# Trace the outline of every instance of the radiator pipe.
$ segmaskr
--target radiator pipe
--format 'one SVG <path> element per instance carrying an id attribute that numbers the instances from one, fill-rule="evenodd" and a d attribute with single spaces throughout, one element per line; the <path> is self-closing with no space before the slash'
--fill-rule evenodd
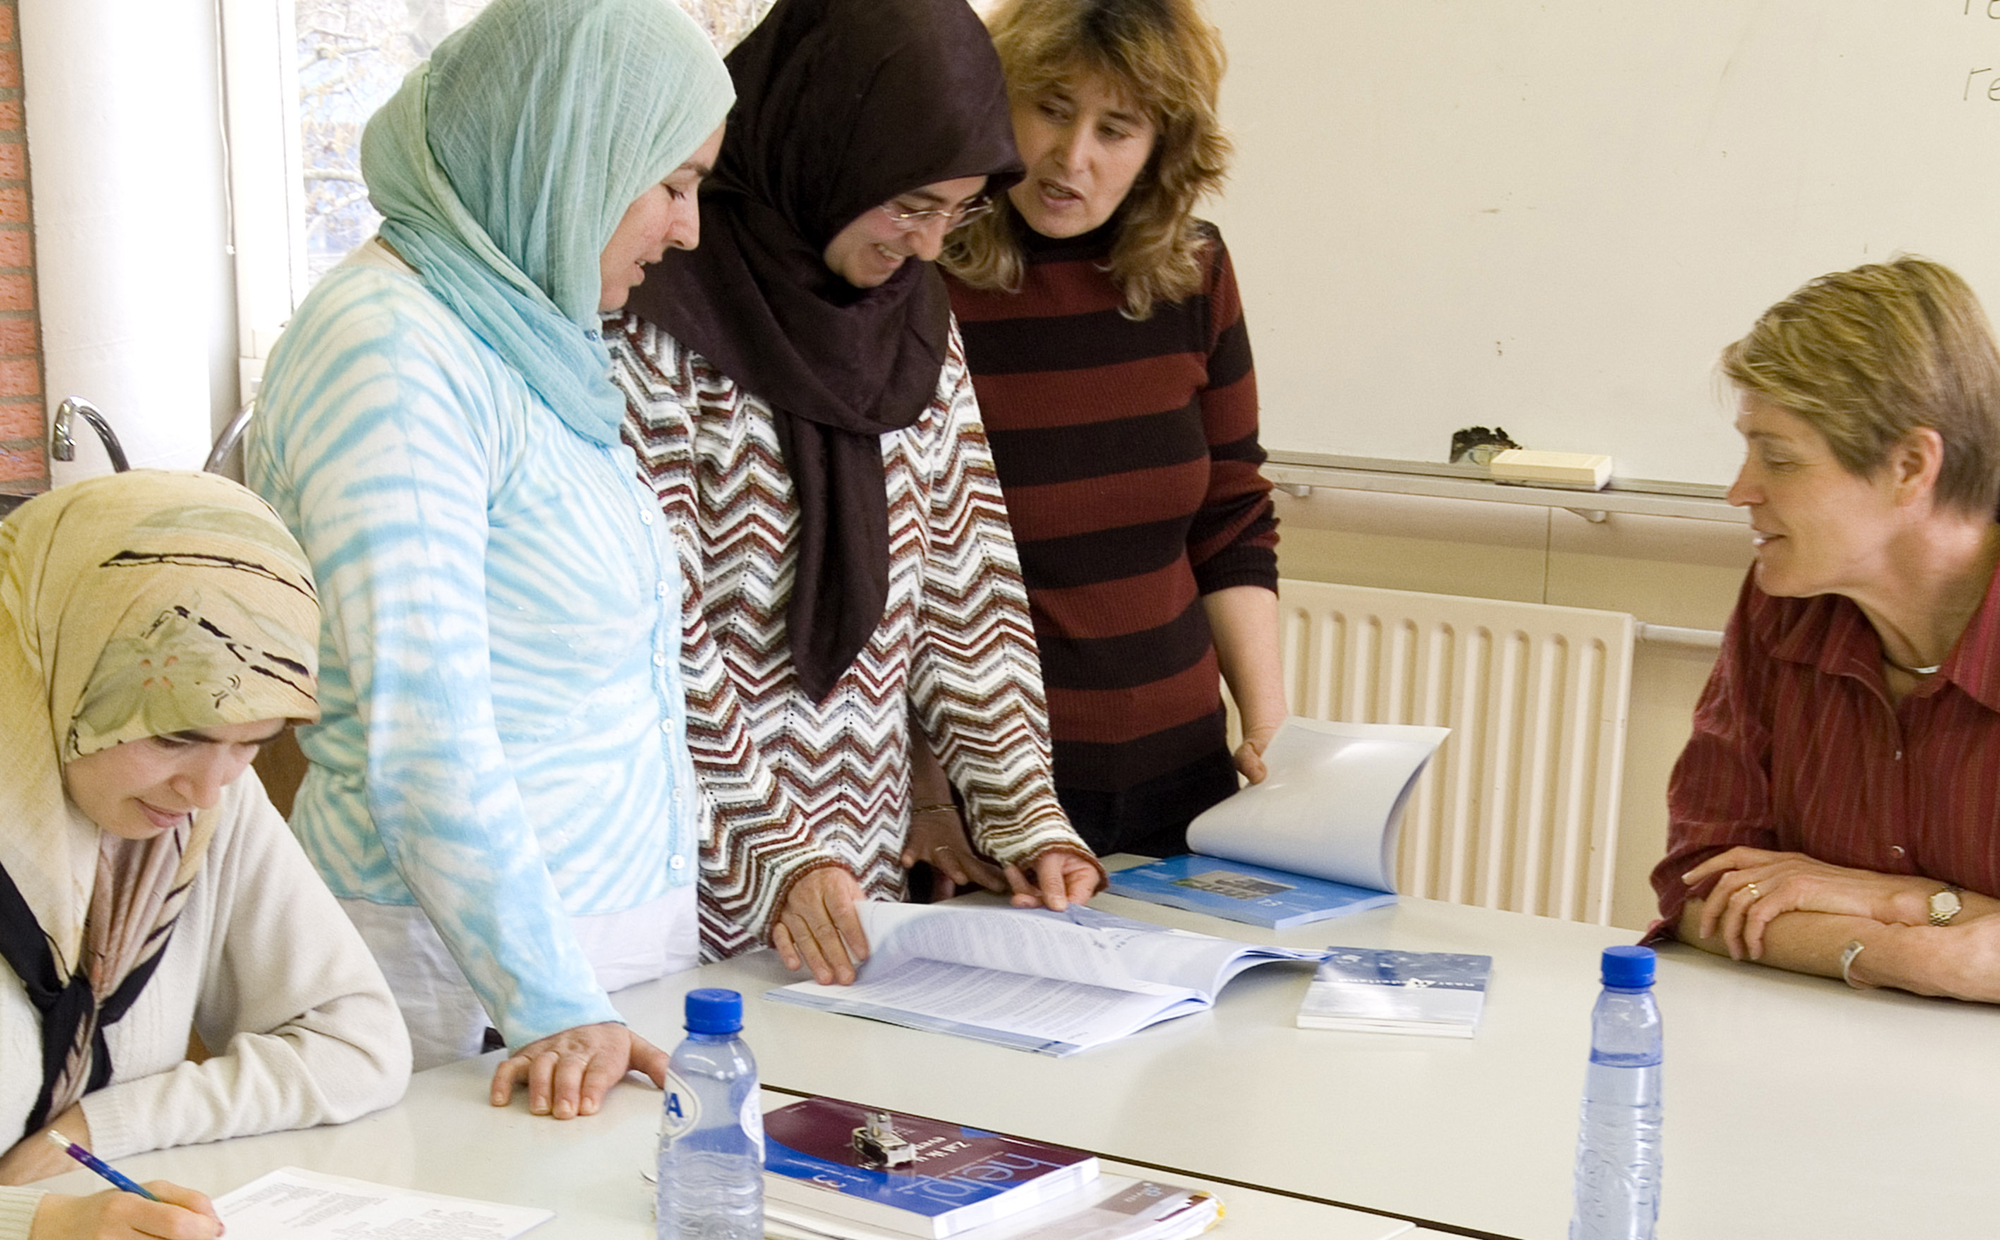
<path id="1" fill-rule="evenodd" d="M 1635 637 L 1637 641 L 1655 644 L 1679 646 L 1704 649 L 1720 649 L 1723 638 L 1723 631 L 1674 626 L 1635 621 Z"/>

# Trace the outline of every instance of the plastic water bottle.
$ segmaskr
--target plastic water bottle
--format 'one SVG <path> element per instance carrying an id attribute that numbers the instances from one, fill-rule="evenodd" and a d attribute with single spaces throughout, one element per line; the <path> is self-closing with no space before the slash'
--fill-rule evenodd
<path id="1" fill-rule="evenodd" d="M 688 1036 L 672 1053 L 665 1089 L 664 1114 L 657 1164 L 657 1240 L 763 1240 L 764 1139 L 755 1059 L 742 1039 L 742 997 L 734 990 L 701 988 L 687 993 L 685 1015 Z"/>
<path id="2" fill-rule="evenodd" d="M 1656 956 L 1649 947 L 1619 946 L 1606 949 L 1602 957 L 1603 990 L 1593 1010 L 1591 1055 L 1582 1103 L 1570 1240 L 1653 1240 L 1660 1201 L 1662 1021 L 1652 990 Z"/>

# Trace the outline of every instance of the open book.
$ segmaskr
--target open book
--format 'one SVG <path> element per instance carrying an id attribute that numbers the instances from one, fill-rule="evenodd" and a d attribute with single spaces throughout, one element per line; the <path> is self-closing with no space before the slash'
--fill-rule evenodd
<path id="1" fill-rule="evenodd" d="M 1264 752 L 1268 775 L 1195 818 L 1187 835 L 1194 854 L 1112 873 L 1109 890 L 1113 893 L 1273 928 L 1298 925 L 1393 902 L 1397 846 L 1403 812 L 1420 772 L 1450 731 L 1442 727 L 1340 723 L 1289 718 Z"/>
<path id="2" fill-rule="evenodd" d="M 866 902 L 858 908 L 872 951 L 853 985 L 844 987 L 802 982 L 765 992 L 772 999 L 1059 1056 L 1117 1040 L 1152 1024 L 1209 1008 L 1224 985 L 1244 969 L 1272 961 L 1319 961 L 1323 951 L 1256 946 L 1122 919 L 1078 905 L 1062 912 Z"/>

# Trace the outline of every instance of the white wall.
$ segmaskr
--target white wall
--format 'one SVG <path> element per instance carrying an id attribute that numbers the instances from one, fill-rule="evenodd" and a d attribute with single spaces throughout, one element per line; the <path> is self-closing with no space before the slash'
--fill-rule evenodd
<path id="1" fill-rule="evenodd" d="M 218 76 L 216 9 L 209 0 L 24 0 L 19 14 L 49 414 L 66 394 L 86 396 L 106 413 L 135 467 L 200 468 L 217 423 L 236 406 L 236 341 Z M 93 435 L 79 432 L 76 463 L 50 462 L 56 484 L 109 469 Z"/>

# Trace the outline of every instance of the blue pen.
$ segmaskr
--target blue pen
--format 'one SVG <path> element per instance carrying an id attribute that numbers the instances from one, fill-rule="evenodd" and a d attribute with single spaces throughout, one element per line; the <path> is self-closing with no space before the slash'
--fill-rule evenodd
<path id="1" fill-rule="evenodd" d="M 52 1128 L 47 1134 L 49 1140 L 61 1148 L 72 1158 L 121 1190 L 139 1195 L 156 1202 L 161 1200 L 143 1186 L 96 1157 L 87 1150 L 71 1142 Z"/>

